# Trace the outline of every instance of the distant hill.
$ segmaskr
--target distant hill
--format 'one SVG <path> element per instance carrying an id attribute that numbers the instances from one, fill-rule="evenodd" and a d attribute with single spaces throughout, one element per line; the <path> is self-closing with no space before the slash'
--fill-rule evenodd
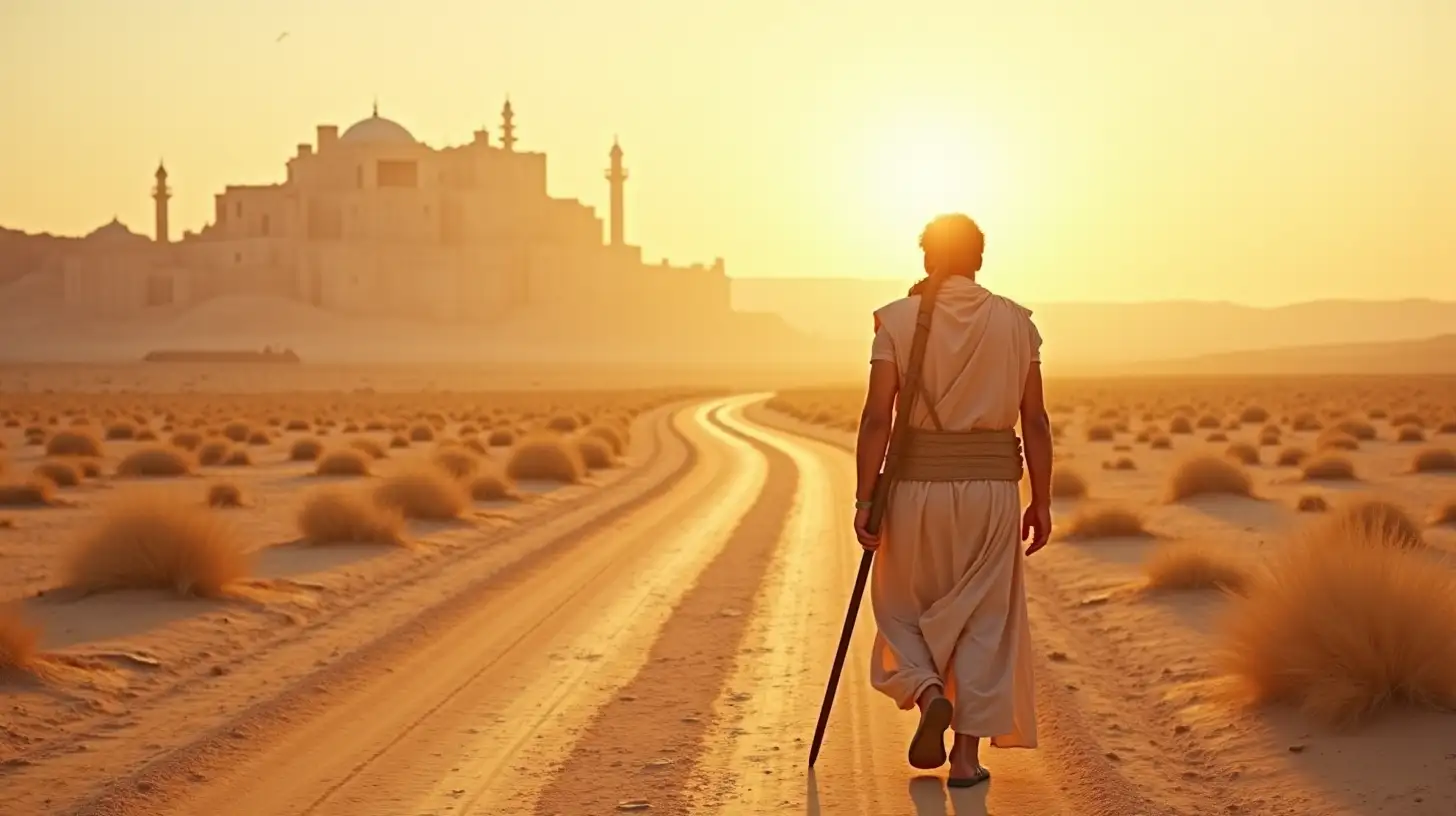
<path id="1" fill-rule="evenodd" d="M 1211 375 L 1234 374 L 1266 375 L 1383 374 L 1456 374 L 1456 333 L 1421 340 L 1378 343 L 1336 344 L 1205 355 L 1192 358 L 1150 362 L 1121 367 L 1131 373 L 1153 375 Z"/>
<path id="2" fill-rule="evenodd" d="M 1185 301 L 1137 303 L 1028 303 L 1045 339 L 1047 360 L 1066 366 L 1106 366 L 1154 360 L 1169 360 L 1232 352 L 1340 344 L 1384 343 L 1430 338 L 1456 330 L 1456 303 L 1425 300 L 1398 301 L 1318 301 L 1271 308 L 1259 308 L 1230 303 Z M 732 280 L 734 302 L 738 307 L 780 314 L 792 326 L 806 332 L 845 343 L 847 351 L 859 353 L 867 346 L 871 311 L 887 301 L 903 295 L 911 280 L 803 279 L 738 279 Z"/>

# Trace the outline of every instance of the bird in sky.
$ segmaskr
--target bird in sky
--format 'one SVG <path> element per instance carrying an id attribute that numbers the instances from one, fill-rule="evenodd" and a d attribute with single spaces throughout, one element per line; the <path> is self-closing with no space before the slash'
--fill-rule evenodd
<path id="1" fill-rule="evenodd" d="M 276 37 L 275 43 L 280 43 L 289 36 L 289 32 L 284 31 Z"/>

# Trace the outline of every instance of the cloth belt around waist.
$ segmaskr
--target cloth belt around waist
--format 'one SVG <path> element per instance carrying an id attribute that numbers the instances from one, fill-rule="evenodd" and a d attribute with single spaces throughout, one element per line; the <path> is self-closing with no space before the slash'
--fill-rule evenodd
<path id="1" fill-rule="evenodd" d="M 953 481 L 1021 481 L 1023 462 L 1020 440 L 1012 429 L 997 430 L 943 431 L 911 428 L 908 433 L 907 446 L 900 463 L 899 478 L 906 481 L 946 482 Z"/>

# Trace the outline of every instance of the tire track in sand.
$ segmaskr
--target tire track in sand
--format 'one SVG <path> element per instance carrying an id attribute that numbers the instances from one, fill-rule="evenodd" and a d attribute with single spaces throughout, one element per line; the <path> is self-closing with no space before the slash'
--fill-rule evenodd
<path id="1" fill-rule="evenodd" d="M 684 787 L 695 761 L 704 753 L 715 700 L 735 663 L 757 595 L 803 481 L 794 460 L 776 447 L 742 433 L 733 417 L 747 399 L 715 417 L 728 432 L 754 446 L 769 460 L 769 474 L 763 490 L 714 561 L 700 575 L 696 584 L 682 599 L 654 642 L 647 664 L 599 714 L 536 800 L 536 816 L 611 813 L 622 800 L 646 800 L 654 814 L 687 813 L 693 793 Z"/>

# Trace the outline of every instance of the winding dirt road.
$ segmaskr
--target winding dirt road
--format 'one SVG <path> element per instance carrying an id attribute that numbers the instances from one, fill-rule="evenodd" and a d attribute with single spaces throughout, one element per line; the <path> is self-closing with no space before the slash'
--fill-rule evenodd
<path id="1" fill-rule="evenodd" d="M 917 778 L 904 762 L 904 747 L 915 722 L 869 688 L 867 648 L 873 628 L 865 606 L 817 772 L 805 771 L 807 749 L 859 554 L 849 527 L 854 474 L 848 451 L 762 421 L 761 394 L 709 401 L 674 413 L 666 422 L 655 485 L 597 521 L 560 519 L 553 545 L 475 584 L 444 613 L 352 661 L 349 678 L 285 691 L 293 698 L 164 757 L 81 808 L 77 813 L 353 816 L 673 814 L 915 814 L 1151 814 L 1157 812 L 1099 766 L 1096 747 L 1055 682 L 1042 681 L 1043 751 L 989 753 L 995 780 L 978 791 L 947 793 L 941 775 Z"/>

